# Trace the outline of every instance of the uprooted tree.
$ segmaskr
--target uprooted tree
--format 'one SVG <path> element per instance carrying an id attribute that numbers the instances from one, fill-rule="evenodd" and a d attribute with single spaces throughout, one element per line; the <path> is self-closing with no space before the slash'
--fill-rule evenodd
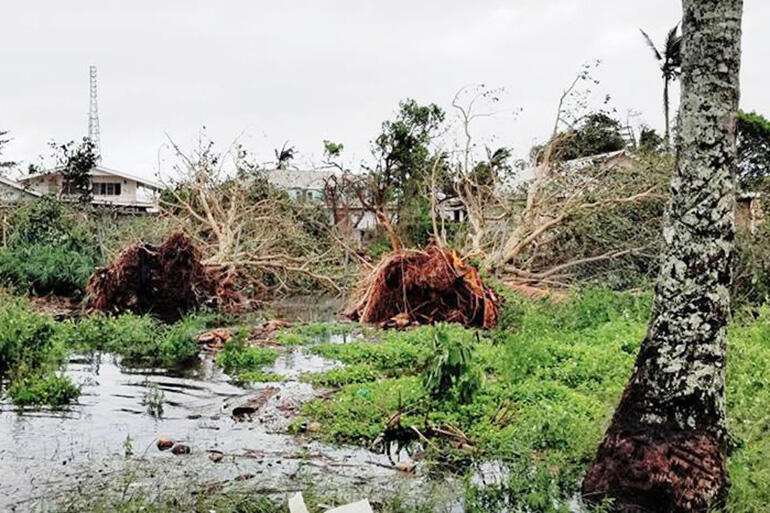
<path id="1" fill-rule="evenodd" d="M 224 153 L 216 152 L 212 143 L 202 141 L 189 156 L 175 144 L 171 143 L 178 161 L 174 168 L 174 181 L 167 186 L 160 201 L 165 214 L 172 217 L 202 252 L 204 264 L 218 266 L 226 270 L 228 275 L 236 276 L 241 285 L 252 288 L 256 293 L 292 291 L 308 280 L 335 293 L 341 291 L 334 274 L 339 248 L 327 237 L 328 221 L 325 214 L 313 206 L 290 200 L 287 195 L 271 186 L 262 168 L 250 161 L 243 147 L 234 146 Z"/>
<path id="2" fill-rule="evenodd" d="M 588 111 L 593 86 L 597 83 L 590 75 L 596 63 L 585 64 L 560 97 L 552 133 L 547 143 L 537 147 L 532 156 L 532 178 L 518 184 L 514 182 L 515 171 L 505 160 L 504 149 L 489 153 L 488 159 L 475 161 L 468 158 L 472 151 L 471 123 L 490 111 L 481 101 L 495 98 L 482 90 L 464 98 L 456 97 L 452 104 L 458 112 L 464 146 L 458 153 L 461 157 L 455 176 L 457 196 L 463 203 L 468 218 L 464 250 L 478 259 L 486 269 L 513 281 L 562 284 L 568 283 L 574 270 L 587 265 L 639 255 L 643 252 L 655 253 L 648 240 L 635 236 L 637 229 L 629 226 L 624 233 L 617 232 L 623 223 L 613 222 L 629 211 L 649 211 L 651 218 L 655 218 L 664 199 L 665 163 L 629 154 L 615 155 L 607 151 L 623 149 L 624 143 L 619 131 L 620 126 L 606 111 Z M 557 246 L 566 241 L 570 244 L 568 251 Z"/>
<path id="3" fill-rule="evenodd" d="M 735 113 L 738 105 L 742 0 L 683 0 L 683 76 L 676 166 L 671 182 L 671 197 L 663 233 L 664 249 L 652 317 L 631 377 L 582 487 L 583 497 L 593 503 L 603 498 L 614 498 L 614 509 L 623 512 L 706 512 L 721 508 L 727 493 L 725 389 L 726 331 L 729 317 L 731 274 L 734 241 Z"/>

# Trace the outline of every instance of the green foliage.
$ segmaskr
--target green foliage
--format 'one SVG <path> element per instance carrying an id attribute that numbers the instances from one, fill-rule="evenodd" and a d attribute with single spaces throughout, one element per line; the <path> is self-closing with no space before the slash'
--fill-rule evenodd
<path id="1" fill-rule="evenodd" d="M 276 373 L 266 373 L 258 370 L 256 371 L 246 371 L 232 376 L 233 382 L 237 384 L 258 383 L 279 383 L 285 380 L 285 377 Z"/>
<path id="2" fill-rule="evenodd" d="M 70 295 L 82 291 L 88 278 L 100 261 L 97 245 L 86 224 L 78 220 L 77 212 L 55 198 L 47 196 L 23 204 L 12 213 L 10 223 L 12 227 L 7 248 L 0 249 L 0 281 L 37 294 L 52 293 Z"/>
<path id="3" fill-rule="evenodd" d="M 23 368 L 31 372 L 36 372 L 56 368 L 64 359 L 66 355 L 66 347 L 53 337 L 57 327 L 55 322 L 50 318 L 36 314 L 32 309 L 28 301 L 16 298 L 0 296 L 0 375 Z"/>
<path id="4" fill-rule="evenodd" d="M 231 375 L 236 379 L 240 379 L 239 376 L 248 372 L 260 371 L 261 367 L 275 362 L 278 355 L 274 349 L 248 345 L 246 331 L 240 331 L 225 343 L 223 350 L 217 355 L 216 360 L 217 364 L 221 366 L 227 374 Z"/>
<path id="5" fill-rule="evenodd" d="M 276 340 L 284 346 L 306 345 L 318 342 L 328 342 L 332 337 L 349 335 L 362 330 L 361 325 L 354 323 L 347 323 L 343 324 L 331 322 L 314 322 L 300 324 L 281 330 L 276 336 Z"/>
<path id="6" fill-rule="evenodd" d="M 373 366 L 367 363 L 359 363 L 337 368 L 321 373 L 308 374 L 307 378 L 311 383 L 322 386 L 337 387 L 354 383 L 363 383 L 377 380 L 380 374 Z"/>
<path id="7" fill-rule="evenodd" d="M 483 377 L 478 369 L 472 365 L 472 347 L 470 341 L 467 337 L 450 338 L 446 325 L 436 325 L 433 330 L 433 337 L 432 354 L 427 367 L 423 372 L 423 386 L 433 400 L 445 400 L 452 398 L 462 405 L 470 402 L 482 384 Z"/>
<path id="8" fill-rule="evenodd" d="M 753 513 L 765 510 L 770 501 L 770 438 L 766 435 L 770 430 L 770 388 L 767 383 L 767 369 L 770 364 L 770 308 L 766 305 L 760 308 L 756 320 L 752 317 L 733 323 L 729 329 L 727 377 L 726 375 L 728 428 L 734 441 L 729 460 L 729 472 L 731 484 L 727 509 L 728 513 Z"/>
<path id="9" fill-rule="evenodd" d="M 554 154 L 557 159 L 565 161 L 583 157 L 606 153 L 623 149 L 626 145 L 620 132 L 621 126 L 620 122 L 602 112 L 594 112 L 584 117 L 578 126 L 563 137 L 554 150 Z M 540 151 L 535 150 L 535 154 L 540 158 Z"/>
<path id="10" fill-rule="evenodd" d="M 432 345 L 436 332 L 427 327 L 404 332 L 389 332 L 372 341 L 358 341 L 336 348 L 321 346 L 321 353 L 352 363 L 349 367 L 314 376 L 312 381 L 343 387 L 333 398 L 315 400 L 306 405 L 302 415 L 321 424 L 321 436 L 330 441 L 370 444 L 382 432 L 389 415 L 402 410 L 401 425 L 450 424 L 464 431 L 476 444 L 479 459 L 505 462 L 507 476 L 499 486 L 481 487 L 468 483 L 466 511 L 565 511 L 590 462 L 630 373 L 644 335 L 653 295 L 617 293 L 601 289 L 586 289 L 560 302 L 534 301 L 509 296 L 503 307 L 504 328 L 480 337 L 473 345 L 473 363 L 487 375 L 470 404 L 455 400 L 432 401 L 420 372 L 431 368 Z M 732 513 L 761 512 L 770 499 L 770 438 L 765 436 L 769 428 L 770 388 L 766 386 L 766 369 L 770 362 L 770 307 L 762 307 L 756 315 L 734 321 L 729 334 L 730 357 L 727 372 L 728 424 L 733 442 L 729 464 L 732 486 L 727 510 Z M 456 450 L 434 437 L 427 457 L 444 461 Z M 447 341 L 458 339 L 473 340 L 475 332 L 448 325 Z"/>
<path id="11" fill-rule="evenodd" d="M 362 339 L 354 340 L 345 344 L 326 343 L 311 347 L 310 351 L 323 357 L 341 361 L 348 364 L 369 364 L 375 369 L 387 375 L 397 375 L 403 373 L 406 368 L 416 373 L 425 366 L 431 353 L 432 341 L 433 336 L 431 328 L 425 328 L 402 333 L 394 332 L 386 332 L 377 343 Z"/>
<path id="12" fill-rule="evenodd" d="M 124 314 L 117 317 L 94 315 L 78 320 L 68 320 L 60 323 L 56 338 L 75 350 L 83 352 L 92 351 L 105 351 L 122 356 L 122 364 L 134 366 L 154 366 L 175 367 L 195 359 L 200 351 L 196 337 L 211 322 L 211 314 L 202 313 L 188 316 L 170 326 L 162 323 L 149 316 L 138 316 L 131 314 Z"/>
<path id="13" fill-rule="evenodd" d="M 2 154 L 3 148 L 11 139 L 5 137 L 8 135 L 8 131 L 0 130 L 0 157 Z M 3 176 L 3 170 L 14 166 L 16 162 L 8 161 L 4 161 L 0 160 L 0 176 Z"/>
<path id="14" fill-rule="evenodd" d="M 63 406 L 76 401 L 80 394 L 80 387 L 74 384 L 68 377 L 51 373 L 44 374 L 27 374 L 13 380 L 8 387 L 8 394 L 15 405 L 20 406 L 40 405 Z"/>
<path id="15" fill-rule="evenodd" d="M 770 122 L 763 116 L 754 112 L 748 113 L 739 110 L 736 116 L 736 143 L 738 158 L 738 179 L 741 186 L 747 190 L 753 190 L 760 186 L 770 171 Z"/>
<path id="16" fill-rule="evenodd" d="M 63 195 L 76 199 L 81 203 L 86 204 L 90 203 L 92 196 L 91 172 L 96 166 L 100 158 L 95 145 L 89 138 L 84 137 L 78 145 L 73 141 L 62 144 L 52 142 L 48 145 L 53 149 L 57 167 L 61 169 L 63 180 Z"/>
<path id="17" fill-rule="evenodd" d="M 83 290 L 96 265 L 96 260 L 94 256 L 53 246 L 43 245 L 32 245 L 11 250 L 0 250 L 0 282 L 37 294 L 42 295 L 49 293 L 68 296 L 79 295 Z"/>

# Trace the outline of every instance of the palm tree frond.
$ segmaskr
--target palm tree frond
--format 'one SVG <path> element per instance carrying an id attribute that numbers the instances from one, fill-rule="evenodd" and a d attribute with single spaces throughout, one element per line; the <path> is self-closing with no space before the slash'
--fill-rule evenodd
<path id="1" fill-rule="evenodd" d="M 652 50 L 657 60 L 663 60 L 663 58 L 650 37 L 644 30 L 640 29 L 640 31 L 645 39 L 645 40 L 647 44 Z"/>

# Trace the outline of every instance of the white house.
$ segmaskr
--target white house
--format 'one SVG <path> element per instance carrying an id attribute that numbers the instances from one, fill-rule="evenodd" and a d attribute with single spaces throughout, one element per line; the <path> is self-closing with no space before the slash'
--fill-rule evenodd
<path id="1" fill-rule="evenodd" d="M 124 172 L 98 165 L 91 171 L 92 199 L 92 204 L 97 205 L 110 206 L 133 212 L 152 212 L 158 210 L 152 198 L 153 193 L 161 189 L 160 185 L 152 181 Z M 67 196 L 66 184 L 60 168 L 54 168 L 26 176 L 19 179 L 19 183 L 31 192 L 38 195 L 51 194 Z"/>
<path id="2" fill-rule="evenodd" d="M 23 200 L 38 197 L 41 195 L 36 191 L 26 189 L 23 185 L 0 175 L 0 205 L 8 203 L 16 203 Z"/>

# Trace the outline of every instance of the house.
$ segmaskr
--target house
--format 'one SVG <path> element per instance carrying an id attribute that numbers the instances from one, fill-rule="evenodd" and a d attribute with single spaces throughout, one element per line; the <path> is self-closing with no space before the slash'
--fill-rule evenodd
<path id="1" fill-rule="evenodd" d="M 749 231 L 752 235 L 756 233 L 758 227 L 764 223 L 765 217 L 761 202 L 761 193 L 757 192 L 743 192 L 739 191 L 736 195 L 735 218 L 736 225 Z"/>
<path id="2" fill-rule="evenodd" d="M 13 203 L 41 196 L 37 191 L 29 190 L 19 183 L 4 177 L 0 175 L 0 205 L 4 204 Z"/>
<path id="3" fill-rule="evenodd" d="M 149 213 L 157 211 L 157 207 L 152 197 L 153 193 L 160 190 L 161 186 L 156 183 L 125 172 L 98 165 L 91 171 L 92 199 L 92 204 L 97 205 L 114 207 L 124 212 Z M 67 197 L 68 193 L 61 168 L 54 168 L 29 175 L 19 179 L 19 183 L 27 190 L 38 195 L 53 194 Z"/>
<path id="4" fill-rule="evenodd" d="M 323 168 L 316 170 L 282 169 L 267 170 L 266 177 L 271 184 L 286 191 L 291 199 L 298 199 L 322 202 L 324 199 L 324 189 L 326 181 L 339 172 L 333 168 Z"/>

